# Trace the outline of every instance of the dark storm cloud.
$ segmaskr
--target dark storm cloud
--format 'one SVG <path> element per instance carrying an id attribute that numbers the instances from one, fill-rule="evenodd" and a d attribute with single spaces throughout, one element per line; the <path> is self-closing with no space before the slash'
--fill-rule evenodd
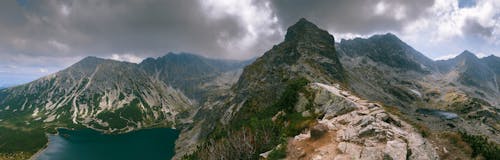
<path id="1" fill-rule="evenodd" d="M 451 46 L 456 43 L 457 36 L 465 35 L 464 40 L 473 37 L 483 37 L 483 41 L 468 42 L 453 48 L 468 47 L 476 48 L 472 44 L 488 45 L 483 52 L 498 52 L 498 47 L 483 42 L 488 39 L 498 45 L 498 10 L 488 10 L 488 7 L 498 8 L 500 4 L 496 1 L 481 0 L 477 1 L 459 0 L 442 1 L 426 0 L 16 0 L 0 0 L 0 84 L 15 78 L 15 74 L 31 79 L 65 68 L 86 56 L 95 56 L 135 62 L 139 62 L 142 58 L 160 56 L 168 52 L 189 52 L 217 58 L 235 58 L 244 59 L 261 55 L 283 39 L 286 28 L 294 23 L 300 18 L 304 17 L 331 32 L 334 36 L 347 37 L 351 35 L 369 36 L 375 33 L 392 32 L 399 36 L 413 41 L 419 49 L 427 47 L 426 53 L 448 54 L 442 46 Z M 482 18 L 480 22 L 470 19 L 464 23 L 460 17 L 476 18 L 495 14 L 497 16 Z M 467 7 L 475 12 L 464 12 L 459 7 Z M 437 39 L 430 46 L 429 39 Z M 480 24 L 495 24 L 486 27 Z M 464 26 L 455 26 L 455 24 L 465 24 Z"/>
<path id="2" fill-rule="evenodd" d="M 332 31 L 339 33 L 346 33 L 367 34 L 379 31 L 399 30 L 406 22 L 416 19 L 425 13 L 425 9 L 433 4 L 432 0 L 411 1 L 401 0 L 388 1 L 382 0 L 338 0 L 334 1 L 326 0 L 307 1 L 295 0 L 281 0 L 269 1 L 271 13 L 277 16 L 276 21 L 259 14 L 260 10 L 254 11 L 250 14 L 224 14 L 215 16 L 209 13 L 214 6 L 202 6 L 206 3 L 216 3 L 224 4 L 217 1 L 175 0 L 146 0 L 142 1 L 130 0 L 46 0 L 42 1 L 32 0 L 22 0 L 14 1 L 0 1 L 0 54 L 20 54 L 32 56 L 49 56 L 70 57 L 91 55 L 105 57 L 109 57 L 113 54 L 131 54 L 141 57 L 158 56 L 170 51 L 178 52 L 183 51 L 206 55 L 212 57 L 247 58 L 259 55 L 281 40 L 283 35 L 279 31 L 292 24 L 300 18 L 305 17 Z M 245 8 L 266 8 L 268 1 L 252 1 Z M 267 23 L 255 22 L 244 22 L 245 18 L 256 19 L 269 19 Z M 232 5 L 245 2 L 243 1 L 231 1 Z M 232 6 L 218 10 L 232 10 Z"/>
<path id="3" fill-rule="evenodd" d="M 434 4 L 434 0 L 314 0 L 310 1 L 296 0 L 276 0 L 272 2 L 278 17 L 285 26 L 291 24 L 299 18 L 304 17 L 332 30 L 339 33 L 346 33 L 369 34 L 378 31 L 390 31 L 399 30 L 404 26 L 406 22 L 410 22 L 420 17 L 426 13 L 426 9 L 430 7 Z M 377 4 L 378 6 L 378 14 L 377 11 Z"/>
<path id="4" fill-rule="evenodd" d="M 463 30 L 461 31 L 467 35 L 478 36 L 479 36 L 487 38 L 491 37 L 493 35 L 494 27 L 486 27 L 480 24 L 477 20 L 473 19 L 467 19 L 461 29 Z"/>
<path id="5" fill-rule="evenodd" d="M 95 0 L 83 1 L 61 0 L 35 1 L 9 1 L 0 1 L 0 50 L 1 54 L 20 54 L 36 56 L 59 56 L 94 55 L 107 57 L 111 54 L 132 54 L 144 57 L 160 55 L 170 51 L 187 51 L 214 57 L 228 57 L 230 53 L 234 59 L 239 54 L 248 56 L 249 53 L 237 53 L 241 52 L 258 52 L 254 49 L 244 49 L 231 51 L 220 42 L 229 42 L 236 41 L 244 37 L 248 32 L 237 16 L 227 14 L 216 18 L 209 17 L 199 1 L 187 0 L 147 0 L 143 1 L 127 0 Z M 256 38 L 276 39 L 279 35 L 270 35 L 273 37 L 265 36 Z M 264 48 L 256 44 L 247 48 Z"/>
<path id="6" fill-rule="evenodd" d="M 86 56 L 96 56 L 106 58 L 119 57 L 115 59 L 140 61 L 142 58 L 160 56 L 168 52 L 190 52 L 211 57 L 224 58 L 249 58 L 262 53 L 282 36 L 278 33 L 262 34 L 262 32 L 250 32 L 247 21 L 242 21 L 241 15 L 230 13 L 218 13 L 214 15 L 209 13 L 212 6 L 202 6 L 204 1 L 186 0 L 143 0 L 139 1 L 133 0 L 28 0 L 6 0 L 0 2 L 0 84 L 26 82 L 59 70 L 65 68 Z M 251 26 L 260 30 L 260 25 Z M 232 45 L 237 47 L 227 47 Z M 280 27 L 270 26 L 276 28 Z"/>

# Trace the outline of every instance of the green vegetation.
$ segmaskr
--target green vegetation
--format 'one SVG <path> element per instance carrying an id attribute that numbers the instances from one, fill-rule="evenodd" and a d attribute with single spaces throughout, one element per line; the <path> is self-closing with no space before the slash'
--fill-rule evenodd
<path id="1" fill-rule="evenodd" d="M 480 155 L 484 157 L 485 159 L 492 160 L 500 159 L 500 146 L 497 144 L 488 140 L 486 137 L 477 135 L 470 135 L 466 133 L 462 132 L 461 133 L 462 139 L 468 143 L 471 147 L 473 149 L 472 156 L 472 157 L 476 157 Z"/>
<path id="2" fill-rule="evenodd" d="M 281 147 L 277 148 L 270 153 L 268 159 L 271 160 L 276 160 L 285 158 L 287 153 L 286 148 L 287 150 L 286 144 L 288 143 L 282 143 Z"/>
<path id="3" fill-rule="evenodd" d="M 135 125 L 130 123 L 128 120 L 131 120 L 137 122 L 142 120 L 142 113 L 139 107 L 140 102 L 139 99 L 134 99 L 127 105 L 112 112 L 110 111 L 105 111 L 96 116 L 98 117 L 97 118 L 101 119 L 106 122 L 108 122 L 110 126 L 113 126 L 113 128 L 124 128 L 131 125 Z M 129 119 L 124 119 L 123 117 L 127 117 Z"/>
<path id="4" fill-rule="evenodd" d="M 121 101 L 125 99 L 125 96 L 121 91 L 119 95 L 119 100 Z"/>
<path id="5" fill-rule="evenodd" d="M 41 128 L 35 128 L 31 129 L 23 128 L 11 129 L 13 128 L 7 128 L 2 126 L 0 129 L 0 159 L 9 157 L 13 159 L 21 159 L 27 155 L 32 155 L 40 149 L 44 147 L 48 140 L 43 129 Z"/>
<path id="6" fill-rule="evenodd" d="M 303 88 L 309 83 L 306 79 L 300 78 L 287 81 L 287 86 L 277 101 L 270 106 L 266 107 L 259 107 L 257 102 L 247 101 L 235 117 L 228 126 L 220 125 L 215 128 L 208 138 L 210 141 L 200 146 L 196 152 L 191 155 L 186 155 L 183 159 L 201 159 L 209 157 L 214 158 L 219 156 L 227 158 L 252 159 L 258 159 L 260 153 L 266 152 L 273 149 L 281 143 L 281 147 L 275 149 L 270 155 L 270 159 L 280 159 L 286 157 L 286 151 L 287 139 L 298 134 L 316 120 L 314 116 L 308 117 L 304 117 L 299 113 L 295 112 L 294 108 L 298 100 L 299 93 L 308 92 Z M 250 143 L 250 146 L 243 146 Z M 242 141 L 244 137 L 246 140 Z"/>

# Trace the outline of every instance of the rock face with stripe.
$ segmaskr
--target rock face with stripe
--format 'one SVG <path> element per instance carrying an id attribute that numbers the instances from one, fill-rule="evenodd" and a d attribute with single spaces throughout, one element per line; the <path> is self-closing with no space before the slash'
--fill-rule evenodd
<path id="1" fill-rule="evenodd" d="M 122 132 L 154 125 L 174 125 L 176 115 L 191 108 L 190 100 L 179 91 L 153 78 L 147 74 L 135 64 L 102 59 L 94 57 L 88 57 L 66 69 L 30 83 L 1 91 L 0 108 L 5 108 L 0 114 L 14 114 L 19 116 L 5 116 L 4 123 L 9 123 L 10 118 L 32 122 L 43 122 L 45 126 L 72 127 L 84 126 L 107 132 Z"/>

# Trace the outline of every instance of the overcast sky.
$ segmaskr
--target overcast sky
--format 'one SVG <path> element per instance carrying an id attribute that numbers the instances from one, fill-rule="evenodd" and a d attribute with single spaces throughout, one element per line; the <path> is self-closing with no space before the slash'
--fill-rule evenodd
<path id="1" fill-rule="evenodd" d="M 69 66 L 86 56 L 95 56 L 139 63 L 144 57 L 156 57 L 171 52 L 188 52 L 216 58 L 245 59 L 261 55 L 275 44 L 283 40 L 286 27 L 296 22 L 299 18 L 304 17 L 330 32 L 337 40 L 363 37 L 390 32 L 395 34 L 415 48 L 432 59 L 443 59 L 452 57 L 467 49 L 481 57 L 492 54 L 500 56 L 500 0 L 329 0 L 139 0 L 1 0 L 0 5 L 0 86 L 7 84 L 27 82 Z"/>

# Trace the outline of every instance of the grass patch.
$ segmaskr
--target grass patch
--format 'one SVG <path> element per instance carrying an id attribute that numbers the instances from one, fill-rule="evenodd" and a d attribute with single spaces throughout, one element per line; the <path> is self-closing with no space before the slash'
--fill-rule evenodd
<path id="1" fill-rule="evenodd" d="M 227 125 L 219 124 L 209 136 L 208 141 L 203 144 L 193 154 L 183 157 L 183 159 L 202 159 L 213 158 L 236 159 L 259 159 L 259 154 L 275 148 L 276 146 L 281 145 L 281 147 L 275 149 L 270 155 L 270 159 L 280 159 L 286 157 L 286 151 L 287 139 L 291 136 L 299 134 L 302 130 L 310 125 L 315 120 L 315 116 L 307 117 L 302 117 L 302 115 L 294 110 L 295 105 L 298 101 L 299 92 L 307 92 L 304 88 L 309 82 L 304 78 L 288 80 L 287 86 L 277 101 L 271 105 L 266 107 L 260 106 L 259 103 L 251 100 L 247 101 L 231 122 Z M 247 139 L 243 141 L 240 139 Z"/>
<path id="2" fill-rule="evenodd" d="M 278 148 L 277 148 L 270 153 L 268 157 L 269 160 L 278 160 L 286 158 L 287 152 L 287 143 L 282 143 L 280 147 Z"/>
<path id="3" fill-rule="evenodd" d="M 12 155 L 10 156 L 15 156 L 14 152 L 15 153 L 23 152 L 28 153 L 34 153 L 45 146 L 48 141 L 46 136 L 44 130 L 40 128 L 35 128 L 27 131 L 2 127 L 0 127 L 0 153 L 7 156 Z"/>
<path id="4" fill-rule="evenodd" d="M 467 142 L 471 147 L 473 149 L 472 156 L 474 158 L 478 156 L 482 156 L 486 159 L 496 160 L 500 159 L 500 146 L 497 144 L 488 140 L 485 136 L 475 135 L 471 135 L 464 132 L 461 132 L 460 134 L 463 140 Z"/>

